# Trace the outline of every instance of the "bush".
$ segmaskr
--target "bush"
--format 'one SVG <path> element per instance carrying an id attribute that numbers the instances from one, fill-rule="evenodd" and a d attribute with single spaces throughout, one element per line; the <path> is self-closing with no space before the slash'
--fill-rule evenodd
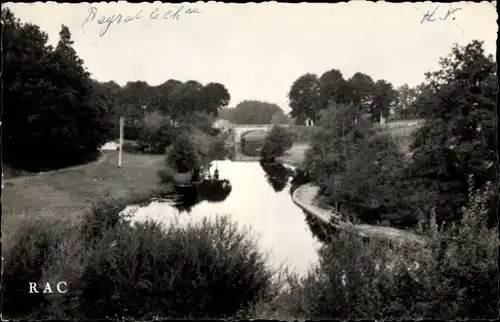
<path id="1" fill-rule="evenodd" d="M 159 225 L 154 223 L 137 224 L 135 228 L 123 227 L 110 231 L 89 255 L 90 260 L 82 275 L 75 283 L 75 289 L 81 290 L 76 299 L 78 310 L 82 318 L 125 317 L 150 319 L 156 316 L 172 318 L 225 318 L 233 316 L 265 295 L 271 284 L 272 273 L 265 267 L 263 256 L 257 251 L 256 245 L 247 238 L 246 234 L 238 232 L 235 226 L 224 219 L 214 222 L 205 221 L 200 224 L 183 227 L 169 225 L 164 232 Z M 112 242 L 115 246 L 109 247 Z"/>
<path id="2" fill-rule="evenodd" d="M 266 265 L 264 256 L 259 252 L 258 247 L 247 231 L 240 230 L 225 217 L 210 221 L 184 226 L 175 223 L 165 226 L 150 222 L 132 226 L 125 220 L 119 220 L 123 205 L 134 203 L 141 198 L 107 200 L 89 209 L 78 226 L 52 218 L 45 218 L 25 224 L 18 232 L 15 245 L 5 253 L 3 300 L 5 315 L 11 318 L 45 318 L 74 319 L 119 318 L 150 319 L 156 316 L 165 317 L 219 318 L 236 316 L 267 296 L 272 286 L 273 272 Z M 28 294 L 29 281 L 37 282 L 40 290 L 43 282 L 66 281 L 68 286 L 67 294 Z"/>
<path id="3" fill-rule="evenodd" d="M 261 150 L 261 157 L 264 159 L 268 159 L 272 160 L 278 157 L 283 156 L 285 151 L 291 148 L 293 144 L 292 137 L 291 133 L 283 127 L 278 126 L 274 126 L 270 131 L 266 137 L 264 144 Z"/>
<path id="4" fill-rule="evenodd" d="M 429 222 L 421 224 L 423 232 L 429 235 L 430 241 L 426 247 L 413 248 L 405 245 L 389 244 L 375 239 L 365 242 L 358 236 L 345 231 L 330 236 L 329 242 L 320 249 L 320 266 L 303 278 L 291 276 L 288 289 L 273 301 L 265 304 L 267 316 L 257 316 L 260 318 L 275 315 L 285 315 L 295 319 L 374 319 L 378 320 L 393 319 L 494 319 L 498 314 L 498 297 L 496 293 L 498 281 L 496 262 L 498 243 L 497 230 L 486 228 L 487 209 L 485 205 L 487 192 L 474 197 L 461 222 L 454 228 L 446 229 L 438 228 L 434 214 Z"/>
<path id="5" fill-rule="evenodd" d="M 75 235 L 76 229 L 72 224 L 59 218 L 45 216 L 23 223 L 14 235 L 14 246 L 8 250 L 4 249 L 3 256 L 4 261 L 3 265 L 2 288 L 2 305 L 4 317 L 17 318 L 43 319 L 51 317 L 48 311 L 50 298 L 53 294 L 42 294 L 40 290 L 45 289 L 42 282 L 44 270 L 48 268 L 54 259 L 54 254 L 62 242 L 66 237 Z M 29 294 L 29 282 L 37 283 L 38 294 Z"/>
<path id="6" fill-rule="evenodd" d="M 139 150 L 147 153 L 158 154 L 163 154 L 168 146 L 172 144 L 179 132 L 171 123 L 167 118 L 157 113 L 152 113 L 145 117 L 139 136 L 138 143 Z"/>
<path id="7" fill-rule="evenodd" d="M 124 152 L 133 153 L 139 153 L 143 152 L 139 146 L 139 144 L 135 142 L 131 141 L 127 142 L 124 142 L 122 147 Z"/>
<path id="8" fill-rule="evenodd" d="M 137 196 L 126 198 L 115 198 L 105 197 L 95 204 L 91 206 L 88 210 L 83 213 L 80 225 L 80 229 L 79 233 L 84 244 L 88 247 L 92 247 L 92 245 L 100 241 L 103 237 L 106 231 L 115 227 L 120 223 L 121 219 L 120 212 L 126 208 L 130 204 L 142 201 L 148 197 L 138 195 Z"/>
<path id="9" fill-rule="evenodd" d="M 200 165 L 200 158 L 197 151 L 196 147 L 191 139 L 186 133 L 179 135 L 168 150 L 166 160 L 166 165 L 174 169 L 180 173 L 185 173 L 197 169 Z"/>

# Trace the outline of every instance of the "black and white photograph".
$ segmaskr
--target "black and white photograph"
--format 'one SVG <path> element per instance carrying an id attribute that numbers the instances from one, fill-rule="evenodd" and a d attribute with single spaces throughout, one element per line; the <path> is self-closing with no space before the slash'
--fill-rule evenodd
<path id="1" fill-rule="evenodd" d="M 293 3 L 152 2 L 134 3 L 120 1 L 105 3 L 9 2 L 2 4 L 2 115 L 1 320 L 90 320 L 135 321 L 178 319 L 271 320 L 493 320 L 500 317 L 500 286 L 498 266 L 499 235 L 498 224 L 499 185 L 497 145 L 497 2 L 391 2 Z"/>

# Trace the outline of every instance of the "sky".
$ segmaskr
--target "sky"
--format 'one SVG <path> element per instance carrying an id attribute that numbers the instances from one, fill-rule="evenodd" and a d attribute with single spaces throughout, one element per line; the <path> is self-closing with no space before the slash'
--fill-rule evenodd
<path id="1" fill-rule="evenodd" d="M 129 81 L 142 80 L 156 86 L 171 78 L 182 81 L 196 80 L 202 83 L 219 82 L 225 85 L 231 96 L 230 107 L 244 100 L 259 100 L 277 104 L 289 112 L 287 95 L 293 82 L 304 73 L 321 74 L 333 68 L 339 69 L 346 79 L 358 71 L 367 74 L 375 80 L 385 79 L 397 87 L 406 83 L 413 87 L 425 80 L 424 72 L 439 69 L 438 59 L 450 53 L 453 43 L 464 45 L 475 39 L 484 41 L 487 53 L 496 54 L 497 15 L 494 2 L 414 3 L 376 3 L 361 1 L 333 4 L 280 4 L 275 2 L 260 4 L 226 4 L 211 2 L 205 3 L 166 4 L 161 2 L 133 4 L 126 3 L 60 4 L 54 2 L 25 4 L 12 2 L 6 4 L 21 21 L 37 24 L 48 34 L 50 44 L 56 44 L 61 25 L 67 25 L 71 31 L 75 48 L 94 78 L 100 81 L 113 80 L 122 85 Z M 426 13 L 432 13 L 427 20 L 422 21 Z"/>

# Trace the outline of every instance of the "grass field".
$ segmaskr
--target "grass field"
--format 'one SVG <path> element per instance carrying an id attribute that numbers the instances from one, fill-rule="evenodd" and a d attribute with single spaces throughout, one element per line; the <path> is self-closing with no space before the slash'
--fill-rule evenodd
<path id="1" fill-rule="evenodd" d="M 46 216 L 59 216 L 65 219 L 77 219 L 79 214 L 88 207 L 103 197 L 108 196 L 117 198 L 132 195 L 149 195 L 158 187 L 159 180 L 156 172 L 163 167 L 163 155 L 145 155 L 124 153 L 122 168 L 117 168 L 117 151 L 103 152 L 104 160 L 86 166 L 40 174 L 41 175 L 20 177 L 5 181 L 2 196 L 2 243 L 5 250 L 9 245 L 9 238 L 16 229 L 26 220 L 37 217 Z"/>

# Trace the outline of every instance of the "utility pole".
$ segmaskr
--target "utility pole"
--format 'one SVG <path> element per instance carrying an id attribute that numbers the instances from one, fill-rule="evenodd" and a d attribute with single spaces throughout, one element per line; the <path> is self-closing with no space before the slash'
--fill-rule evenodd
<path id="1" fill-rule="evenodd" d="M 123 146 L 124 128 L 124 118 L 122 115 L 120 118 L 120 129 L 119 148 L 119 152 L 118 163 L 118 167 L 121 167 L 122 165 L 122 156 Z"/>

